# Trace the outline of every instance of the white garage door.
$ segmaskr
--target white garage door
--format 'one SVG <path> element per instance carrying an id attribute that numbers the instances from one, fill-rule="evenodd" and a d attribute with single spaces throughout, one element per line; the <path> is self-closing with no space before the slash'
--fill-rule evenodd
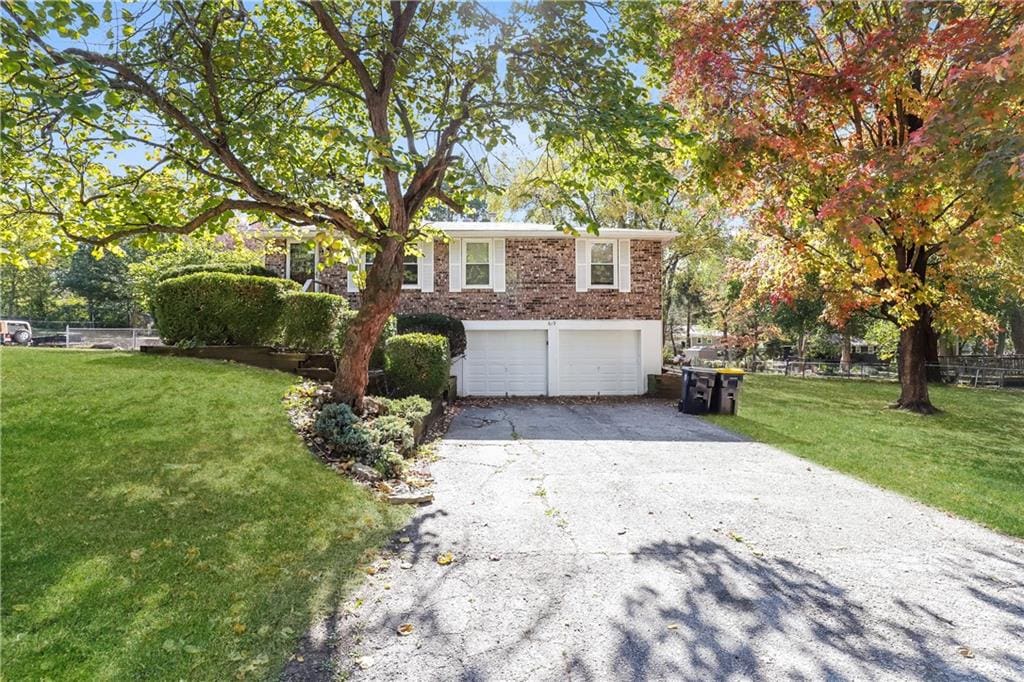
<path id="1" fill-rule="evenodd" d="M 559 336 L 559 392 L 563 395 L 633 395 L 639 393 L 640 361 L 640 331 L 578 330 L 562 330 Z"/>
<path id="2" fill-rule="evenodd" d="M 467 331 L 467 343 L 463 371 L 464 393 L 473 396 L 528 396 L 545 395 L 547 391 L 547 332 L 543 330 L 516 330 L 512 331 Z"/>

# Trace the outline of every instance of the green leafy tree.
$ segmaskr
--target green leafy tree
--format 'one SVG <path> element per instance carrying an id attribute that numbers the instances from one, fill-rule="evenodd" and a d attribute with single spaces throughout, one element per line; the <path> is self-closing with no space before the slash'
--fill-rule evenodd
<path id="1" fill-rule="evenodd" d="M 5 154 L 2 169 L 11 191 L 1 199 L 3 220 L 25 215 L 46 217 L 36 236 L 79 240 L 108 249 L 127 237 L 146 247 L 164 235 L 223 231 L 234 213 L 243 212 L 284 227 L 315 226 L 326 264 L 350 257 L 353 248 L 376 254 L 342 348 L 334 391 L 340 400 L 361 404 L 372 350 L 400 295 L 405 251 L 424 235 L 423 218 L 438 203 L 460 210 L 479 192 L 486 153 L 514 141 L 513 124 L 526 124 L 542 147 L 562 154 L 573 170 L 561 179 L 570 194 L 602 186 L 620 186 L 636 197 L 654 196 L 673 180 L 664 168 L 674 127 L 670 107 L 651 101 L 620 52 L 592 26 L 585 3 L 525 3 L 494 9 L 481 3 L 347 2 L 184 3 L 168 0 L 122 9 L 115 26 L 111 3 L 98 7 L 81 0 L 3 3 Z M 130 152 L 146 151 L 146 161 L 133 161 Z"/>

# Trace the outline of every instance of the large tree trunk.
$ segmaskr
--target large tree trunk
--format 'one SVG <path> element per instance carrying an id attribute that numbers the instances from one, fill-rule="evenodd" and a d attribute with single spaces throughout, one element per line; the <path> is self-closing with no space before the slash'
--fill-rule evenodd
<path id="1" fill-rule="evenodd" d="M 939 365 L 939 354 L 938 350 L 939 340 L 939 336 L 934 327 L 931 309 L 926 307 L 927 312 L 926 323 L 926 343 L 925 354 L 927 381 L 935 383 L 941 382 L 941 369 Z"/>
<path id="2" fill-rule="evenodd" d="M 1018 355 L 1024 355 L 1024 305 L 1015 305 L 1010 309 L 1009 318 L 1010 335 L 1014 348 L 1014 353 Z"/>
<path id="3" fill-rule="evenodd" d="M 930 402 L 926 360 L 930 328 L 926 307 L 920 306 L 918 319 L 910 326 L 901 330 L 898 359 L 901 390 L 900 399 L 892 406 L 923 414 L 931 414 L 937 411 Z"/>
<path id="4" fill-rule="evenodd" d="M 371 356 L 389 317 L 397 307 L 401 291 L 402 268 L 401 263 L 404 258 L 404 248 L 397 240 L 389 239 L 366 274 L 366 283 L 357 314 L 349 324 L 344 342 L 338 358 L 336 375 L 333 384 L 334 397 L 337 401 L 350 404 L 360 413 L 368 382 L 368 373 Z"/>
<path id="5" fill-rule="evenodd" d="M 840 371 L 844 373 L 849 373 L 852 362 L 852 341 L 850 333 L 844 331 L 842 334 L 841 353 L 840 362 Z"/>

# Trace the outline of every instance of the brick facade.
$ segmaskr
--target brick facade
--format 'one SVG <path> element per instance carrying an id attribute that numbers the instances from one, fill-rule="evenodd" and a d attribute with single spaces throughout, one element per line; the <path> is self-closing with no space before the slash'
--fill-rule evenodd
<path id="1" fill-rule="evenodd" d="M 466 320 L 622 319 L 661 320 L 661 274 L 663 243 L 650 240 L 631 240 L 631 292 L 625 293 L 614 290 L 596 290 L 577 292 L 575 288 L 575 248 L 573 239 L 507 238 L 506 243 L 506 291 L 474 290 L 449 292 L 449 261 L 447 244 L 434 242 L 434 291 L 403 290 L 398 309 L 399 313 L 435 312 Z M 334 266 L 321 272 L 318 278 L 329 285 L 331 291 L 345 296 L 354 307 L 358 307 L 358 294 L 347 293 L 347 269 L 342 266 Z M 283 275 L 285 270 L 284 250 L 267 255 L 267 267 Z"/>

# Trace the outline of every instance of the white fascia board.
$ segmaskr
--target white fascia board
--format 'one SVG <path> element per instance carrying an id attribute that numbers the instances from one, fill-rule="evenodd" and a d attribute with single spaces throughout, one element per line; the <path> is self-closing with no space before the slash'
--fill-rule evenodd
<path id="1" fill-rule="evenodd" d="M 601 230 L 599 235 L 582 232 L 577 236 L 565 233 L 555 228 L 553 224 L 484 222 L 471 223 L 449 222 L 427 223 L 450 237 L 461 238 L 520 238 L 549 239 L 622 239 L 668 242 L 679 235 L 671 231 L 611 228 Z M 291 237 L 310 238 L 320 231 L 314 227 L 298 227 L 286 230 L 275 228 L 264 228 L 259 222 L 250 226 L 247 232 L 256 236 L 266 238 L 286 238 Z"/>

